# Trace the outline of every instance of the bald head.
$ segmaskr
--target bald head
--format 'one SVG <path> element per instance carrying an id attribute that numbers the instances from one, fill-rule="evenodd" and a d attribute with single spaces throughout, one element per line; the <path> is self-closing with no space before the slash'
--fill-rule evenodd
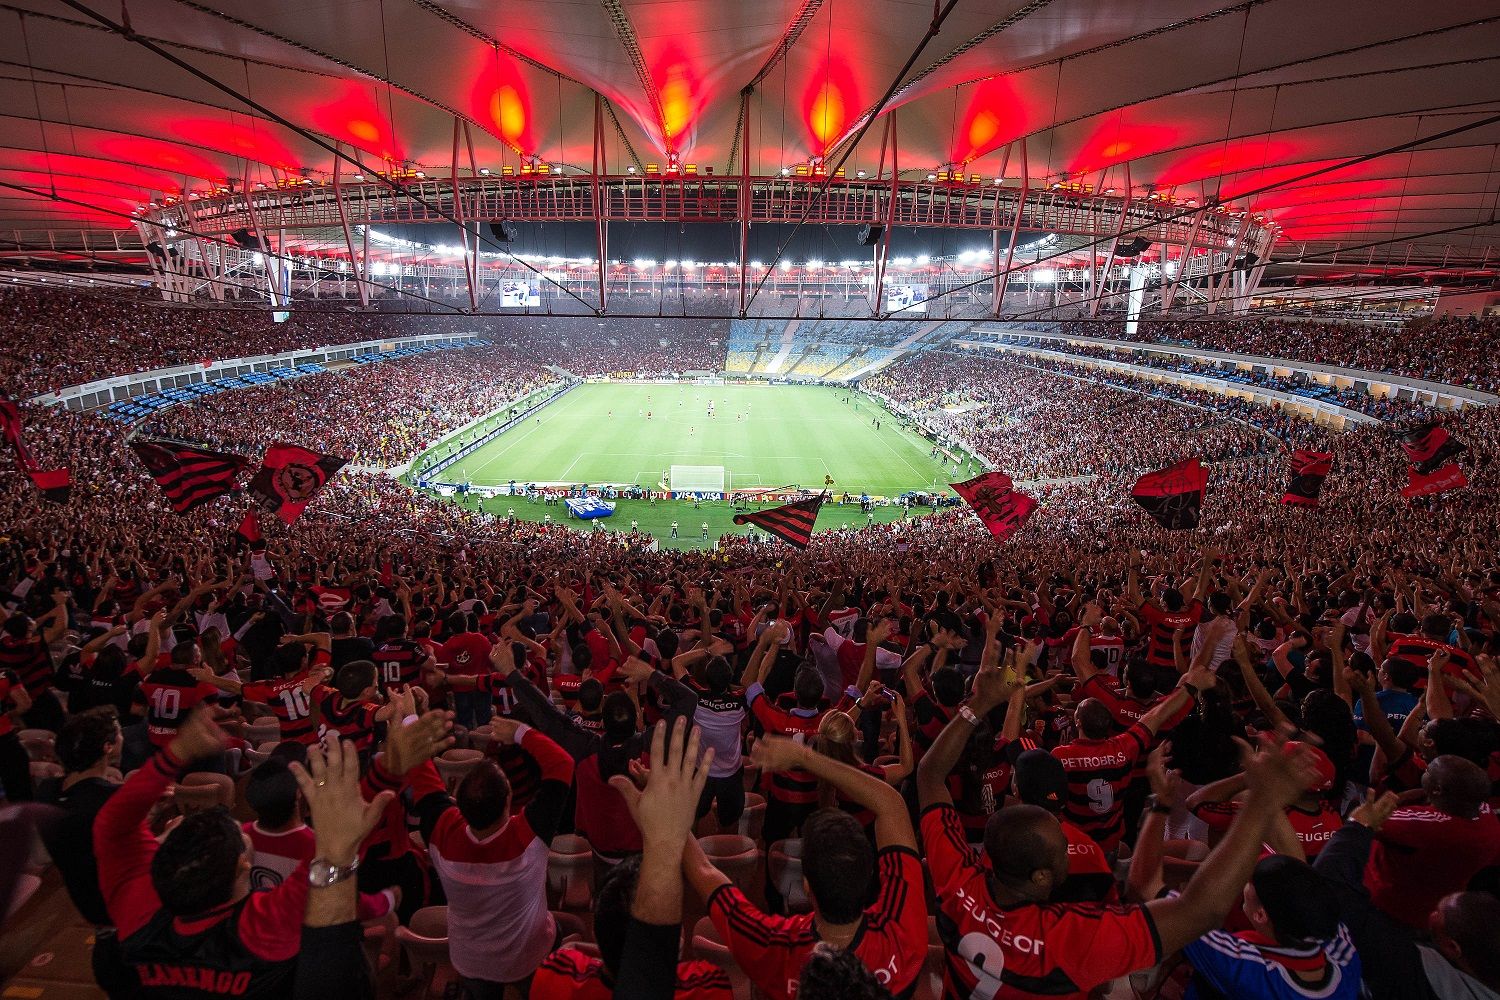
<path id="1" fill-rule="evenodd" d="M 1490 781 L 1485 771 L 1469 760 L 1453 755 L 1442 755 L 1434 759 L 1423 774 L 1422 785 L 1430 803 L 1443 812 L 1459 818 L 1472 818 L 1478 815 L 1490 792 Z"/>
<path id="2" fill-rule="evenodd" d="M 1436 943 L 1449 960 L 1493 989 L 1500 988 L 1500 899 L 1489 893 L 1472 891 L 1450 894 L 1440 902 L 1431 919 L 1431 927 Z"/>
<path id="3" fill-rule="evenodd" d="M 1037 901 L 1045 901 L 1067 876 L 1068 863 L 1067 840 L 1056 818 L 1047 810 L 1037 806 L 1017 805 L 1001 809 L 992 816 L 985 827 L 984 845 L 998 883 L 1013 894 Z"/>

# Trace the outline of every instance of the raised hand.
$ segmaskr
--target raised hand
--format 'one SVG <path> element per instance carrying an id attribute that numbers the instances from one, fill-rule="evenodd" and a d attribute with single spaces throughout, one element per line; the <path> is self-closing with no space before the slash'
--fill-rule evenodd
<path id="1" fill-rule="evenodd" d="M 348 865 L 357 856 L 360 844 L 380 820 L 386 808 L 395 796 L 394 792 L 384 791 L 368 802 L 364 801 L 360 788 L 360 760 L 353 743 L 330 738 L 323 744 L 309 747 L 307 768 L 293 761 L 289 766 L 308 805 L 315 834 L 317 854 L 336 865 Z"/>
<path id="2" fill-rule="evenodd" d="M 799 767 L 807 751 L 805 747 L 786 737 L 768 735 L 756 741 L 751 753 L 751 760 L 765 772 L 786 771 Z"/>
<path id="3" fill-rule="evenodd" d="M 1361 805 L 1350 812 L 1350 820 L 1377 832 L 1383 824 L 1398 807 L 1401 799 L 1395 792 L 1386 792 L 1377 798 L 1372 792 Z"/>
<path id="4" fill-rule="evenodd" d="M 610 783 L 624 798 L 640 830 L 647 849 L 681 847 L 689 835 L 695 820 L 697 805 L 707 779 L 714 752 L 711 747 L 700 752 L 699 730 L 694 726 L 689 734 L 687 717 L 679 717 L 671 727 L 669 746 L 667 723 L 660 723 L 654 728 L 644 790 L 638 789 L 630 779 L 622 775 L 611 777 Z"/>
<path id="5" fill-rule="evenodd" d="M 185 763 L 197 760 L 223 752 L 227 745 L 227 736 L 218 724 L 214 709 L 206 704 L 194 710 L 180 725 L 168 748 L 172 755 L 178 760 Z"/>

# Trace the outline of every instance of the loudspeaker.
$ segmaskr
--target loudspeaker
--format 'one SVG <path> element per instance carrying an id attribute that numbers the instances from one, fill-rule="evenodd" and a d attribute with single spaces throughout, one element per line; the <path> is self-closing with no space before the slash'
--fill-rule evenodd
<path id="1" fill-rule="evenodd" d="M 517 231 L 512 223 L 503 220 L 489 225 L 490 232 L 495 240 L 500 243 L 510 243 L 515 241 L 517 237 Z"/>
<path id="2" fill-rule="evenodd" d="M 861 246 L 873 246 L 879 242 L 883 234 L 883 225 L 865 224 L 856 233 L 856 243 Z"/>
<path id="3" fill-rule="evenodd" d="M 1129 258 L 1136 257 L 1150 247 L 1149 241 L 1142 237 L 1138 237 L 1128 242 L 1117 243 L 1115 256 L 1123 258 Z"/>
<path id="4" fill-rule="evenodd" d="M 166 259 L 166 254 L 165 249 L 161 243 L 157 241 L 153 241 L 146 244 L 146 249 L 149 255 L 161 259 Z"/>
<path id="5" fill-rule="evenodd" d="M 251 232 L 248 228 L 241 228 L 231 232 L 231 239 L 242 248 L 253 251 L 264 251 L 261 243 Z"/>
<path id="6" fill-rule="evenodd" d="M 1257 254 L 1248 251 L 1241 259 L 1241 266 L 1245 268 L 1251 268 L 1257 265 L 1260 259 Z"/>

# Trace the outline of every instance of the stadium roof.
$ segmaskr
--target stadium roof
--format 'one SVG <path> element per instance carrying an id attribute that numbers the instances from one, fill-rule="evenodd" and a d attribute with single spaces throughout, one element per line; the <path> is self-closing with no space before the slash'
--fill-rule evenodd
<path id="1" fill-rule="evenodd" d="M 596 94 L 602 98 L 604 166 L 614 174 L 670 158 L 738 173 L 742 154 L 758 176 L 852 151 L 845 167 L 877 171 L 888 118 L 896 116 L 902 174 L 954 167 L 985 176 L 1020 170 L 1012 141 L 1026 138 L 1032 181 L 1085 183 L 1098 191 L 1130 185 L 1208 201 L 1266 188 L 1247 202 L 1283 227 L 1282 252 L 1302 241 L 1437 243 L 1477 257 L 1500 236 L 1495 217 L 1500 166 L 1500 8 L 1491 0 L 1412 3 L 1405 0 L 1257 0 L 1229 5 L 1185 0 L 953 0 L 936 9 L 926 0 L 341 0 L 127 0 L 6 0 L 0 34 L 0 232 L 123 228 L 131 211 L 154 197 L 223 183 L 331 175 L 335 145 L 380 171 L 387 164 L 445 174 L 463 138 L 459 161 L 496 169 L 535 159 L 571 172 L 592 170 Z M 893 87 L 894 95 L 856 145 L 850 141 Z M 1305 177 L 1354 158 L 1400 148 L 1355 164 Z M 945 11 L 939 31 L 921 45 L 935 14 Z"/>

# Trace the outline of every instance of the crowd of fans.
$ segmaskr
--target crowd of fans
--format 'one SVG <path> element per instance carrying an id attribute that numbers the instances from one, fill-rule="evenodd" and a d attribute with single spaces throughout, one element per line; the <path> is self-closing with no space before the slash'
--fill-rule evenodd
<path id="1" fill-rule="evenodd" d="M 355 313 L 331 304 L 292 310 L 284 323 L 275 323 L 265 309 L 183 307 L 162 302 L 156 293 L 115 290 L 91 295 L 17 288 L 0 290 L 0 395 L 27 397 L 107 377 L 188 364 L 415 335 L 474 335 L 489 339 L 537 365 L 555 364 L 582 376 L 628 373 L 645 376 L 723 370 L 728 322 L 665 317 L 602 321 L 594 317 L 478 317 Z"/>
<path id="2" fill-rule="evenodd" d="M 178 516 L 121 443 L 126 429 L 90 415 L 23 406 L 37 464 L 72 468 L 72 497 L 49 505 L 8 462 L 0 472 L 0 778 L 8 803 L 42 800 L 41 831 L 71 902 L 95 929 L 94 974 L 110 996 L 397 996 L 400 970 L 366 965 L 363 927 L 398 921 L 419 936 L 445 936 L 454 995 L 559 997 L 900 996 L 1087 997 L 1124 976 L 1145 996 L 1495 998 L 1500 988 L 1500 553 L 1495 535 L 1500 416 L 1488 407 L 1442 418 L 1466 449 L 1467 489 L 1411 502 L 1400 495 L 1406 458 L 1384 425 L 1335 435 L 1279 414 L 1251 414 L 1289 444 L 1325 444 L 1336 458 L 1317 510 L 1281 506 L 1287 458 L 1211 399 L 1144 397 L 1083 368 L 931 353 L 869 384 L 996 452 L 1014 478 L 1081 477 L 1032 488 L 1042 506 L 1013 538 L 997 543 L 967 508 L 815 538 L 804 551 L 727 536 L 715 551 L 655 551 L 643 537 L 512 521 L 427 498 L 378 473 L 340 472 L 290 527 L 263 516 L 263 541 L 236 538 L 247 501 L 234 496 Z M 1198 530 L 1169 532 L 1154 525 L 1127 495 L 1137 471 L 1194 453 L 1213 462 Z M 548 878 L 548 845 L 570 832 L 591 856 L 583 893 Z M 224 774 L 235 789 L 230 810 L 178 780 L 184 772 Z M 296 395 L 276 400 L 300 421 L 336 423 L 321 393 L 310 410 Z M 377 396 L 416 399 L 400 368 Z M 496 361 L 499 382 L 532 373 Z M 932 916 L 942 959 L 928 966 Z"/>
<path id="3" fill-rule="evenodd" d="M 1115 469 L 1138 472 L 1196 454 L 1215 462 L 1274 451 L 1283 442 L 1306 443 L 1322 436 L 1316 425 L 1292 415 L 1214 393 L 1046 358 L 932 351 L 868 377 L 861 385 L 902 405 L 923 428 L 943 442 L 976 453 L 1015 478 L 1027 480 L 1088 476 Z"/>
<path id="4" fill-rule="evenodd" d="M 399 466 L 449 432 L 557 380 L 556 375 L 537 365 L 490 346 L 410 356 L 387 362 L 371 363 L 208 396 L 163 410 L 142 425 L 143 431 L 247 454 L 292 435 L 300 445 L 345 458 L 354 465 L 381 468 Z M 297 419 L 298 414 L 316 415 L 306 420 Z"/>
<path id="5" fill-rule="evenodd" d="M 1407 421 L 1421 418 L 1428 407 L 1415 401 L 1373 395 L 1365 383 L 1340 389 L 1318 385 L 1300 372 L 1281 377 L 1269 371 L 1228 367 L 1187 357 L 1148 352 L 1123 353 L 1113 348 L 1082 343 L 1022 338 L 1022 342 L 1053 352 L 1117 361 L 1168 372 L 1231 380 L 1238 384 L 1249 385 L 1296 395 L 1302 395 L 1349 409 L 1386 421 Z"/>
<path id="6" fill-rule="evenodd" d="M 1062 323 L 1062 331 L 1076 335 L 1177 344 L 1263 357 L 1280 358 L 1394 374 L 1487 391 L 1500 391 L 1500 363 L 1492 346 L 1500 333 L 1500 319 L 1477 316 L 1420 317 L 1402 326 L 1373 326 L 1276 318 L 1178 321 L 1174 320 L 1141 320 L 1133 336 L 1126 335 L 1124 321 Z"/>

